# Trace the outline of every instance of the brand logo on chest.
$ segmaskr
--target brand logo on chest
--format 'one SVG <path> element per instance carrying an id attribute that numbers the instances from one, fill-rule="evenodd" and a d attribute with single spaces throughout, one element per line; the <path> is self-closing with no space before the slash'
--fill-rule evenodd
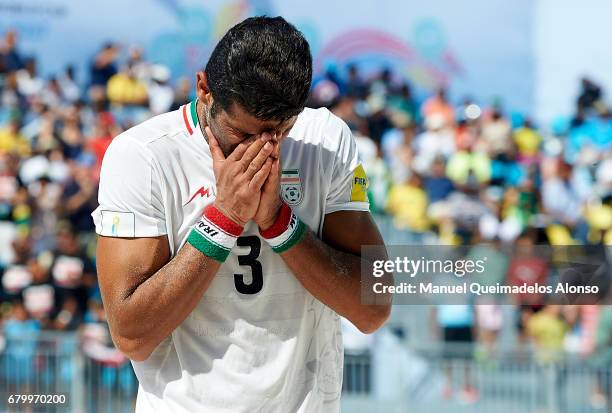
<path id="1" fill-rule="evenodd" d="M 217 196 L 213 188 L 206 186 L 202 186 L 197 190 L 183 206 L 184 207 L 191 203 L 194 199 L 199 198 L 209 198 Z"/>

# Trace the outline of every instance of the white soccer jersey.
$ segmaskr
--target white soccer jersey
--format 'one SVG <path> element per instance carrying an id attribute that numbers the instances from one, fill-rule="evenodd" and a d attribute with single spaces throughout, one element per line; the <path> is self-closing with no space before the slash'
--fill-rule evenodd
<path id="1" fill-rule="evenodd" d="M 132 362 L 140 384 L 136 406 L 136 412 L 328 412 L 338 411 L 342 380 L 343 352 L 338 315 L 305 290 L 282 260 L 258 235 L 257 225 L 250 221 L 195 309 L 156 349 L 145 362 Z M 97 233 L 104 236 L 129 237 L 151 237 L 167 235 L 173 257 L 184 244 L 193 225 L 199 220 L 206 205 L 214 201 L 216 192 L 211 153 L 195 117 L 195 101 L 176 111 L 160 115 L 130 129 L 113 140 L 103 160 L 99 193 L 99 206 L 93 213 Z M 340 210 L 368 211 L 365 175 L 357 159 L 356 145 L 347 126 L 326 109 L 305 109 L 281 146 L 282 170 L 281 193 L 284 199 L 311 230 L 320 235 L 325 214 Z"/>

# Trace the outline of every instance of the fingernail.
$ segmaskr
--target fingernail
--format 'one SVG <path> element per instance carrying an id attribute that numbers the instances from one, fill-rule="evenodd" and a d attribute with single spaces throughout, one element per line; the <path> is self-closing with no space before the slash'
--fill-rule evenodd
<path id="1" fill-rule="evenodd" d="M 270 142 L 266 142 L 266 144 L 264 146 L 265 149 L 268 150 L 272 149 L 272 144 Z"/>

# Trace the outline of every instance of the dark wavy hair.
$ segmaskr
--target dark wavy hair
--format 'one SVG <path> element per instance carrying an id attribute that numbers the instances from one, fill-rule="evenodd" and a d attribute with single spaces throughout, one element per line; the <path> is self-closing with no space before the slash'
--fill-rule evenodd
<path id="1" fill-rule="evenodd" d="M 263 17 L 251 17 L 231 28 L 223 37 L 215 47 L 205 69 L 209 87 L 214 99 L 211 115 L 214 117 L 219 107 L 231 113 L 233 104 L 238 104 L 248 113 L 261 120 L 285 120 L 300 113 L 306 104 L 312 80 L 312 57 L 308 43 L 300 31 L 281 17 Z"/>

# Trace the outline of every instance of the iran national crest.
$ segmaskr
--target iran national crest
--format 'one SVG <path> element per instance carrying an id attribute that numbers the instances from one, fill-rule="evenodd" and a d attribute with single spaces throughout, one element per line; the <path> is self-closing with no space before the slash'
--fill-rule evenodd
<path id="1" fill-rule="evenodd" d="M 284 201 L 289 205 L 296 205 L 300 203 L 302 199 L 302 189 L 301 182 L 298 169 L 290 169 L 282 171 L 280 184 L 281 186 L 281 195 Z"/>

